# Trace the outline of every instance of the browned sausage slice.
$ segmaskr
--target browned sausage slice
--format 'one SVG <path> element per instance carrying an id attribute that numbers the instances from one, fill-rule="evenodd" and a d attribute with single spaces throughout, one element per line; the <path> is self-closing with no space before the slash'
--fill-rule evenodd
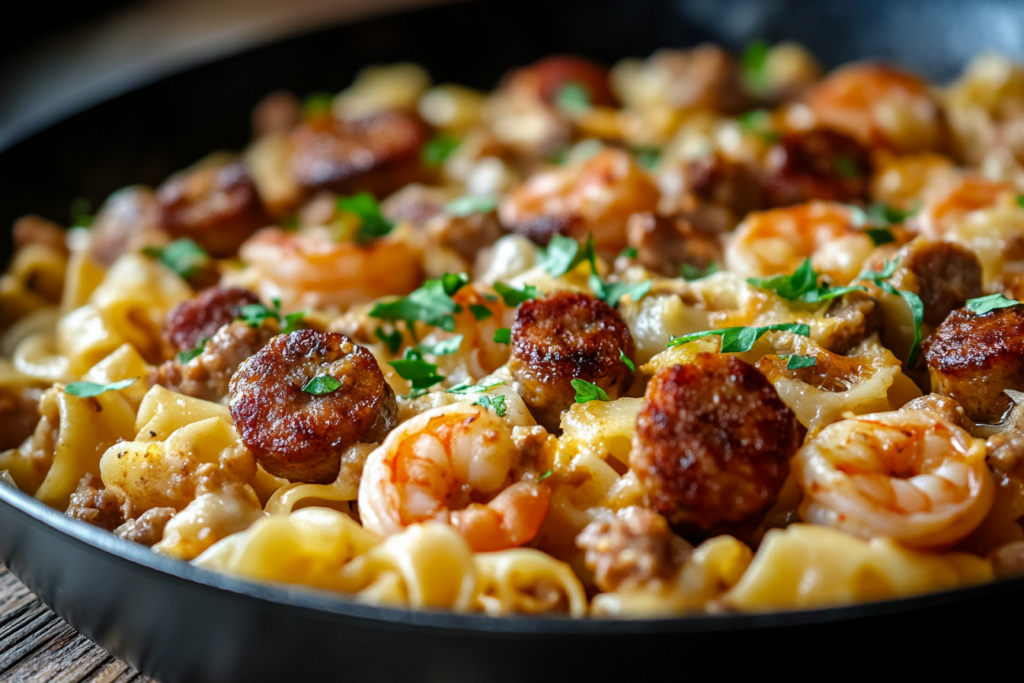
<path id="1" fill-rule="evenodd" d="M 515 381 L 515 389 L 523 398 L 535 418 L 550 431 L 559 433 L 561 413 L 573 404 L 576 390 L 571 386 L 572 379 L 581 379 L 598 386 L 614 399 L 629 386 L 632 373 L 620 358 L 620 350 L 632 360 L 635 354 L 635 343 L 627 326 L 619 314 L 605 302 L 587 294 L 568 292 L 557 292 L 541 298 L 525 302 L 519 306 L 511 332 L 512 354 L 509 367 Z"/>
<path id="2" fill-rule="evenodd" d="M 758 370 L 733 356 L 703 353 L 697 355 L 693 364 L 672 366 L 659 372 L 649 383 L 638 418 L 629 464 L 648 493 L 651 505 L 676 525 L 694 525 L 710 530 L 753 521 L 774 503 L 789 471 L 789 459 L 798 448 L 798 424 L 792 411 L 782 402 L 774 388 Z"/>
<path id="3" fill-rule="evenodd" d="M 805 132 L 787 134 L 768 154 L 766 188 L 771 206 L 786 206 L 816 200 L 846 202 L 866 199 L 871 167 L 868 151 L 851 137 L 832 130 L 818 129 Z"/>
<path id="4" fill-rule="evenodd" d="M 259 303 L 257 295 L 243 288 L 214 287 L 201 292 L 196 296 L 177 305 L 167 316 L 164 326 L 164 339 L 174 352 L 195 348 L 202 339 L 210 338 L 223 326 L 235 320 L 241 307 L 248 304 Z"/>
<path id="5" fill-rule="evenodd" d="M 371 353 L 342 334 L 302 330 L 286 335 L 279 335 L 241 366 L 231 381 L 230 410 L 243 441 L 269 473 L 295 481 L 330 483 L 339 474 L 341 453 L 354 444 L 380 441 L 396 424 L 397 407 L 394 394 Z M 336 390 L 320 395 L 304 392 L 303 387 L 314 377 L 329 375 L 342 384 Z"/>

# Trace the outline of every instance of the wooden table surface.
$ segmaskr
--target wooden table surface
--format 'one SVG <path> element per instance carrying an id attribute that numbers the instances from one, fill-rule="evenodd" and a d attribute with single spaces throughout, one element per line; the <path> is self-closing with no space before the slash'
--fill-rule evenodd
<path id="1" fill-rule="evenodd" d="M 155 683 L 153 679 L 143 676 L 77 632 L 36 598 L 6 567 L 0 564 L 0 681 L 7 683 L 27 681 L 73 683 L 85 681 L 99 683 Z"/>

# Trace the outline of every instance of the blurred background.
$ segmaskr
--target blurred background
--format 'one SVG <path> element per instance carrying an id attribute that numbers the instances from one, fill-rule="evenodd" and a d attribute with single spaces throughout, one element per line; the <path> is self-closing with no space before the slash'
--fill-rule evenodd
<path id="1" fill-rule="evenodd" d="M 250 46 L 323 24 L 416 5 L 436 4 L 437 0 L 88 0 L 76 3 L 26 3 L 19 8 L 19 20 L 0 22 L 0 148 L 72 110 L 80 109 L 185 65 L 199 63 Z"/>

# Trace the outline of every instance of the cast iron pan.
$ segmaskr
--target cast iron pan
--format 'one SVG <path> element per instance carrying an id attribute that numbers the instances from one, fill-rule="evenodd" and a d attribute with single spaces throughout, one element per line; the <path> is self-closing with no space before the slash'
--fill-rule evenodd
<path id="1" fill-rule="evenodd" d="M 356 605 L 332 595 L 253 584 L 221 576 L 168 559 L 63 515 L 8 487 L 0 486 L 0 559 L 65 620 L 112 653 L 162 682 L 191 681 L 399 680 L 403 681 L 640 680 L 644 677 L 784 675 L 788 678 L 845 678 L 856 672 L 891 673 L 901 661 L 920 671 L 958 662 L 979 665 L 984 652 L 996 654 L 1011 631 L 1002 627 L 1024 608 L 1024 578 L 910 599 L 816 611 L 630 621 L 505 618 L 397 610 Z M 885 57 L 909 66 L 932 79 L 951 79 L 975 53 L 991 49 L 1024 58 L 1024 4 L 991 0 L 860 0 L 678 0 L 672 4 L 640 0 L 574 0 L 566 2 L 519 1 L 444 5 L 332 28 L 269 45 L 171 76 L 77 114 L 0 152 L 0 225 L 8 225 L 19 215 L 34 211 L 66 223 L 69 202 L 82 195 L 97 203 L 116 188 L 133 183 L 153 184 L 217 148 L 241 149 L 247 139 L 250 107 L 263 95 L 283 86 L 299 93 L 343 88 L 362 65 L 409 60 L 423 64 L 438 81 L 455 81 L 490 89 L 506 69 L 553 53 L 576 52 L 608 63 L 627 55 L 646 56 L 659 47 L 713 41 L 737 49 L 753 38 L 800 40 L 829 66 L 863 57 Z M 10 256 L 10 235 L 5 234 L 2 258 Z"/>

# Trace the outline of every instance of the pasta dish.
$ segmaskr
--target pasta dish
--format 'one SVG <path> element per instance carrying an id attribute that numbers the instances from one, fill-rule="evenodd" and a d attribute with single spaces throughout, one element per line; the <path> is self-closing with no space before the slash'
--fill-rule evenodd
<path id="1" fill-rule="evenodd" d="M 510 71 L 490 93 L 433 80 L 413 63 L 368 67 L 339 94 L 271 94 L 254 108 L 252 141 L 242 152 L 216 152 L 158 185 L 123 187 L 93 212 L 84 199 L 70 207 L 70 224 L 29 214 L 14 224 L 15 253 L 0 286 L 0 479 L 57 510 L 170 558 L 251 580 L 324 590 L 369 604 L 510 614 L 628 617 L 802 609 L 888 599 L 985 582 L 1024 570 L 1024 305 L 1024 120 L 1024 67 L 999 56 L 980 55 L 955 82 L 939 87 L 893 65 L 862 61 L 825 73 L 802 46 L 756 42 L 738 57 L 714 46 L 663 50 L 607 68 L 578 57 L 556 56 Z"/>

